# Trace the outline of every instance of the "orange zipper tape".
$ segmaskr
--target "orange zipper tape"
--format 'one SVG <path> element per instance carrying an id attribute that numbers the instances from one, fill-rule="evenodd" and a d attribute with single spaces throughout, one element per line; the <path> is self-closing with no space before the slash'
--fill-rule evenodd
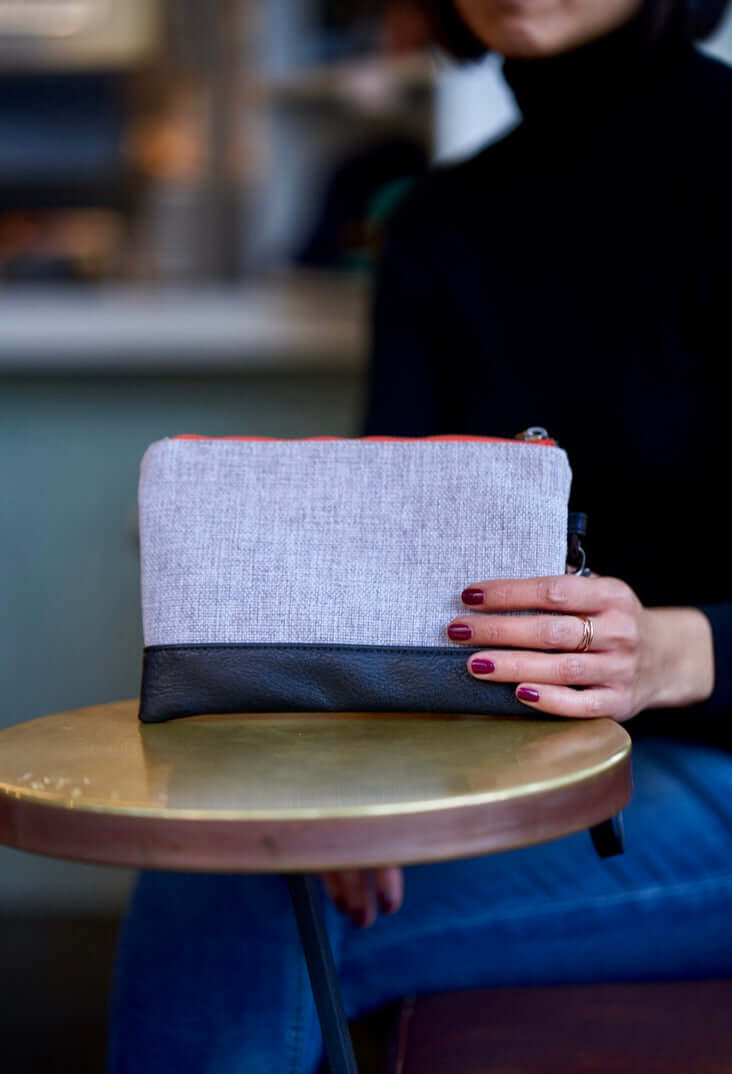
<path id="1" fill-rule="evenodd" d="M 305 438 L 284 438 L 260 436 L 207 436 L 195 434 L 181 434 L 170 438 L 174 440 L 209 441 L 275 442 L 344 442 L 350 440 L 356 440 L 366 442 L 421 442 L 425 441 L 442 442 L 473 442 L 525 444 L 552 446 L 557 446 L 556 441 L 552 439 L 524 440 L 517 438 L 485 437 L 456 434 L 419 437 L 368 436 L 357 438 L 330 436 L 320 436 Z"/>

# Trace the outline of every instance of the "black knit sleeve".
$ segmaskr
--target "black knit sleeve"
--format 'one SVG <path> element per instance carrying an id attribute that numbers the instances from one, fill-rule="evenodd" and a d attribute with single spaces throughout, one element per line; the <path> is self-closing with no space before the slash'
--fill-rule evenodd
<path id="1" fill-rule="evenodd" d="M 715 670 L 715 685 L 711 697 L 699 708 L 708 715 L 732 715 L 732 603 L 717 603 L 705 605 L 699 605 L 699 610 L 705 614 L 711 623 L 714 646 Z"/>
<path id="2" fill-rule="evenodd" d="M 722 372 L 729 364 L 730 328 L 729 313 L 732 290 L 732 265 L 729 252 L 732 245 L 732 216 L 729 193 L 732 188 L 732 143 L 728 137 L 721 137 L 717 117 L 732 108 L 732 73 L 727 66 L 706 57 L 697 56 L 697 84 L 694 113 L 696 142 L 694 158 L 703 170 L 705 197 L 696 207 L 695 231 L 703 245 L 695 271 L 703 281 L 704 313 L 697 330 L 709 357 L 707 366 L 701 374 L 713 388 L 708 394 L 707 429 L 711 428 L 717 438 L 718 482 L 723 488 L 727 480 L 728 436 L 728 397 L 722 386 Z M 714 643 L 715 686 L 712 694 L 701 710 L 711 717 L 732 717 L 732 604 L 729 600 L 732 584 L 726 555 L 716 569 L 719 573 L 717 591 L 721 600 L 697 605 L 711 623 Z M 697 123 L 700 113 L 706 117 L 705 125 Z M 728 732 L 727 742 L 732 745 L 732 732 Z"/>

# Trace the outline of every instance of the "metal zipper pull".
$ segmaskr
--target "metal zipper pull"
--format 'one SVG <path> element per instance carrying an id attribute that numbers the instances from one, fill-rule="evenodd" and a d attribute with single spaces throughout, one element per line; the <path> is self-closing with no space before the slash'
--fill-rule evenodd
<path id="1" fill-rule="evenodd" d="M 517 434 L 514 439 L 521 441 L 528 442 L 551 439 L 547 430 L 542 427 L 532 426 Z"/>

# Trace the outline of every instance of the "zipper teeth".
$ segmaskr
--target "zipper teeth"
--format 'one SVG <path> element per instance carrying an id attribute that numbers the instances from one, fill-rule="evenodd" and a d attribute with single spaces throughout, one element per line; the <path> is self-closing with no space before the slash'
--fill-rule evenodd
<path id="1" fill-rule="evenodd" d="M 389 443 L 457 442 L 499 443 L 541 446 L 557 446 L 556 441 L 550 438 L 531 439 L 453 435 L 420 437 L 369 436 L 357 438 L 326 436 L 320 436 L 305 438 L 284 438 L 260 436 L 208 436 L 196 434 L 180 434 L 169 439 L 187 441 L 240 442 L 299 443 L 332 442 L 342 443 L 355 441 L 360 442 Z"/>

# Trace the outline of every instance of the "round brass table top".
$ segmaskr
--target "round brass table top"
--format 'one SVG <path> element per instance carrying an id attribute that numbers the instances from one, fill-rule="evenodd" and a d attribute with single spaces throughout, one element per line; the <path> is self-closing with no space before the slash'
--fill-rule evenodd
<path id="1" fill-rule="evenodd" d="M 630 737 L 610 720 L 581 721 L 418 714 L 270 714 L 191 717 L 162 724 L 140 725 L 136 701 L 125 701 L 58 714 L 17 725 L 0 732 L 0 842 L 31 851 L 82 860 L 143 867 L 240 871 L 315 870 L 397 862 L 431 861 L 495 851 L 553 838 L 598 823 L 624 807 L 630 795 Z"/>

